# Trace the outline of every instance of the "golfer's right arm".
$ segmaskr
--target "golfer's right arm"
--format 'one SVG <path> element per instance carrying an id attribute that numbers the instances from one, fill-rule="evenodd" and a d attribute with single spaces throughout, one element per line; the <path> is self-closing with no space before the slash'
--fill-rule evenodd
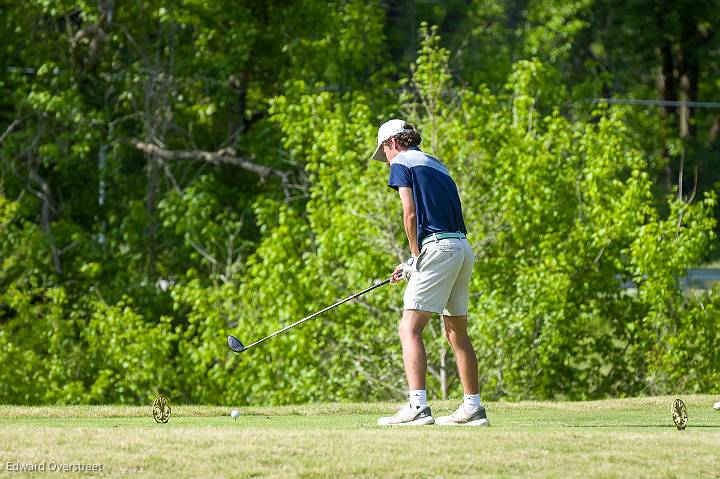
<path id="1" fill-rule="evenodd" d="M 398 189 L 403 207 L 403 222 L 406 234 L 409 242 L 409 246 L 413 256 L 417 257 L 419 254 L 419 249 L 417 245 L 417 221 L 415 205 L 412 194 L 412 189 L 409 187 L 401 187 Z M 405 263 L 402 263 L 395 268 L 391 278 L 391 282 L 398 282 L 405 279 L 404 273 Z"/>
<path id="2" fill-rule="evenodd" d="M 412 188 L 408 187 L 401 187 L 398 189 L 403 208 L 403 222 L 405 230 L 409 243 L 410 250 L 413 256 L 417 257 L 420 253 L 417 243 L 417 224 L 416 209 L 413 197 Z"/>

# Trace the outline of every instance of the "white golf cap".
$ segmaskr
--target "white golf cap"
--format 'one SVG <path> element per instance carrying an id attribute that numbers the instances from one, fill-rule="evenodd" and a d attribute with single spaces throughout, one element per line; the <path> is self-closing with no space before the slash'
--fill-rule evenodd
<path id="1" fill-rule="evenodd" d="M 385 162 L 386 160 L 385 156 L 382 150 L 382 143 L 396 134 L 404 132 L 410 132 L 415 130 L 405 128 L 406 122 L 400 119 L 391 119 L 380 126 L 377 137 L 377 147 L 372 157 L 372 159 Z"/>

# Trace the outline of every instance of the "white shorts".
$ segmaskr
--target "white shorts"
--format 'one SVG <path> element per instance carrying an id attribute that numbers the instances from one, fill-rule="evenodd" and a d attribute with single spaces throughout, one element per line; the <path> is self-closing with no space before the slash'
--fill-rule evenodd
<path id="1" fill-rule="evenodd" d="M 449 238 L 436 241 L 430 241 L 424 244 L 409 279 L 404 295 L 404 310 L 420 310 L 452 316 L 466 315 L 468 311 L 469 293 L 469 287 L 474 261 L 474 255 L 470 245 L 466 239 Z"/>

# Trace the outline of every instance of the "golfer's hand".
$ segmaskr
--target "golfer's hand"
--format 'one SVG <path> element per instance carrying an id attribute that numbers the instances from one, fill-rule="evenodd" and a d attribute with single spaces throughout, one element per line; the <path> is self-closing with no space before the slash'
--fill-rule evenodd
<path id="1" fill-rule="evenodd" d="M 404 271 L 406 266 L 404 263 L 400 263 L 395 269 L 391 276 L 391 283 L 396 283 L 400 282 L 405 279 L 405 276 Z"/>
<path id="2" fill-rule="evenodd" d="M 413 271 L 416 271 L 416 263 L 417 259 L 415 256 L 411 256 L 407 261 L 398 265 L 393 273 L 391 277 L 391 282 L 395 283 L 406 279 L 409 280 L 411 275 Z"/>

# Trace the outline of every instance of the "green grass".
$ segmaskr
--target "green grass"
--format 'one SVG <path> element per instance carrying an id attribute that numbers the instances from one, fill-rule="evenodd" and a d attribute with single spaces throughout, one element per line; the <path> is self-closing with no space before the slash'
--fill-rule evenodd
<path id="1" fill-rule="evenodd" d="M 380 428 L 375 425 L 378 417 L 392 412 L 399 405 L 386 403 L 305 405 L 301 406 L 240 408 L 242 416 L 234 422 L 229 416 L 230 407 L 204 406 L 176 406 L 168 424 L 155 424 L 149 407 L 99 406 L 36 407 L 0 406 L 0 477 L 90 477 L 94 474 L 48 471 L 50 464 L 101 464 L 103 468 L 98 477 L 408 477 L 720 477 L 720 413 L 711 409 L 720 396 L 683 396 L 689 411 L 689 426 L 684 432 L 675 429 L 669 412 L 673 397 L 661 397 L 583 402 L 550 402 L 488 403 L 491 428 L 444 428 L 437 426 L 409 428 Z M 21 474 L 7 471 L 8 464 L 45 464 L 46 471 Z M 432 402 L 435 417 L 453 411 L 456 402 Z"/>

